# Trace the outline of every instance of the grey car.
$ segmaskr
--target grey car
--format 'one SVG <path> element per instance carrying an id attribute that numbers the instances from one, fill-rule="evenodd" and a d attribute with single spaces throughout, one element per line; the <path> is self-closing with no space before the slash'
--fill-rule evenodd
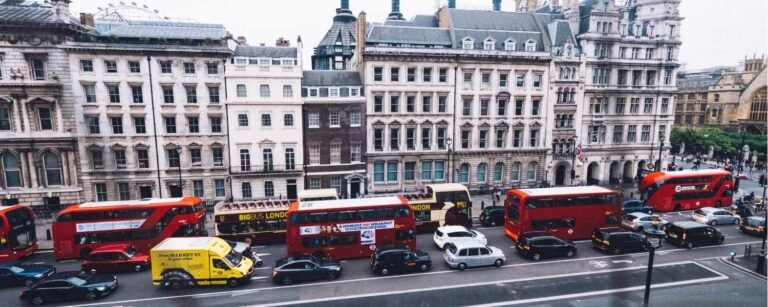
<path id="1" fill-rule="evenodd" d="M 507 261 L 503 251 L 495 247 L 483 244 L 472 238 L 458 238 L 449 243 L 445 244 L 444 258 L 451 269 L 456 269 L 463 270 L 469 267 L 493 266 L 500 267 Z"/>
<path id="2" fill-rule="evenodd" d="M 734 214 L 726 210 L 719 208 L 708 207 L 704 207 L 694 211 L 691 216 L 693 220 L 702 223 L 712 225 L 712 226 L 720 224 L 730 224 L 739 225 L 741 220 L 739 216 Z"/>
<path id="3" fill-rule="evenodd" d="M 639 212 L 635 212 L 633 213 L 629 213 L 622 217 L 621 226 L 632 230 L 641 232 L 645 229 L 652 228 L 653 226 L 652 222 L 653 216 L 645 213 Z M 669 222 L 666 220 L 659 218 L 658 221 L 658 226 L 660 230 L 661 227 Z"/>

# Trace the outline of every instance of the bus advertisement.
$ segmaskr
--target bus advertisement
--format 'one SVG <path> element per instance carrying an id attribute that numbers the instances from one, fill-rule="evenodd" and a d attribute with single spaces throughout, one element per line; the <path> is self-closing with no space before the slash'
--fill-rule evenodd
<path id="1" fill-rule="evenodd" d="M 227 203 L 221 203 L 216 206 L 214 210 L 215 231 L 217 236 L 224 239 L 237 241 L 241 241 L 245 238 L 251 238 L 254 243 L 265 244 L 285 242 L 286 221 L 287 213 L 291 201 L 287 200 L 264 200 L 260 201 L 246 201 Z"/>
<path id="2" fill-rule="evenodd" d="M 692 170 L 668 172 L 657 172 L 651 173 L 644 178 L 639 187 L 641 200 L 655 210 L 665 212 L 672 211 L 691 210 L 703 207 L 730 207 L 732 202 L 734 184 L 732 174 L 725 170 L 710 169 L 706 170 Z"/>
<path id="3" fill-rule="evenodd" d="M 35 222 L 35 217 L 32 210 L 28 206 L 22 205 L 11 206 L 0 208 L 0 262 L 11 261 L 18 260 L 36 251 L 38 247 L 37 242 Z"/>
<path id="4" fill-rule="evenodd" d="M 446 225 L 460 225 L 468 228 L 472 226 L 472 202 L 468 190 L 464 185 L 458 184 L 432 184 L 426 186 L 423 193 L 418 193 L 400 194 L 413 208 L 416 221 L 416 228 L 418 233 L 430 233 L 435 231 L 439 227 Z"/>

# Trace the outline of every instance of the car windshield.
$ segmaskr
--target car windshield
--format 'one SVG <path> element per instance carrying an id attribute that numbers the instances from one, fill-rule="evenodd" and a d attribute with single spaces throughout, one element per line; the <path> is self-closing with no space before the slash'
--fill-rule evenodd
<path id="1" fill-rule="evenodd" d="M 317 257 L 313 255 L 310 255 L 309 258 L 309 260 L 317 264 L 323 265 L 325 262 L 323 258 Z"/>
<path id="2" fill-rule="evenodd" d="M 747 221 L 749 225 L 755 227 L 762 226 L 764 225 L 764 221 L 759 219 L 749 218 L 747 218 Z"/>
<path id="3" fill-rule="evenodd" d="M 698 209 L 693 212 L 696 214 L 705 215 L 705 212 L 703 210 L 699 209 Z"/>
<path id="4" fill-rule="evenodd" d="M 225 256 L 224 260 L 228 263 L 230 267 L 236 267 L 239 265 L 242 260 L 243 256 L 238 252 L 233 249 L 231 249 L 231 251 Z"/>
<path id="5" fill-rule="evenodd" d="M 82 279 L 78 277 L 71 277 L 66 280 L 69 282 L 69 283 L 77 286 L 82 286 L 86 284 L 87 282 L 87 280 Z"/>
<path id="6" fill-rule="evenodd" d="M 21 273 L 25 271 L 24 269 L 16 266 L 13 266 L 9 268 L 11 271 L 17 274 Z"/>

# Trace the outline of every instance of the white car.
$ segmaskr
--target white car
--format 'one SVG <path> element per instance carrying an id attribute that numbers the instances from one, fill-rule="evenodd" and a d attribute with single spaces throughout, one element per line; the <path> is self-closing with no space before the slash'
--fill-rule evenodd
<path id="1" fill-rule="evenodd" d="M 707 207 L 694 210 L 691 216 L 692 220 L 702 223 L 707 224 L 714 226 L 720 224 L 732 224 L 739 225 L 741 220 L 739 216 L 732 213 L 726 210 L 719 208 Z"/>
<path id="2" fill-rule="evenodd" d="M 629 213 L 622 217 L 621 225 L 624 227 L 632 230 L 641 232 L 645 229 L 652 228 L 652 222 L 653 216 L 645 213 L 639 212 L 635 212 L 633 213 Z M 663 225 L 670 223 L 666 220 L 659 218 L 658 221 L 658 228 L 661 229 Z"/>
<path id="3" fill-rule="evenodd" d="M 444 253 L 444 258 L 451 269 L 458 269 L 462 271 L 469 267 L 476 267 L 493 265 L 497 267 L 501 267 L 506 262 L 506 258 L 502 250 L 496 247 L 488 246 L 470 238 L 454 239 L 451 243 L 447 243 Z"/>
<path id="4" fill-rule="evenodd" d="M 479 242 L 484 245 L 487 244 L 487 240 L 485 236 L 481 233 L 473 230 L 469 230 L 463 226 L 444 226 L 438 228 L 435 232 L 433 238 L 434 242 L 440 249 L 444 249 L 446 243 L 450 243 L 459 238 L 471 238 Z"/>

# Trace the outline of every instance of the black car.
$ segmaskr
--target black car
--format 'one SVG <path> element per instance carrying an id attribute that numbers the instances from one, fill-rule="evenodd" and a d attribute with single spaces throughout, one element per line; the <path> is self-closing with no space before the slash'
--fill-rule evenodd
<path id="1" fill-rule="evenodd" d="M 431 257 L 425 252 L 417 250 L 413 250 L 404 245 L 390 245 L 377 248 L 374 252 L 371 258 L 370 270 L 382 275 L 387 275 L 391 273 L 407 272 L 412 271 L 426 271 L 430 269 L 432 265 Z"/>
<path id="2" fill-rule="evenodd" d="M 118 281 L 116 275 L 100 275 L 77 271 L 69 271 L 54 274 L 35 283 L 21 291 L 19 297 L 22 301 L 36 305 L 42 304 L 46 302 L 57 301 L 80 300 L 82 299 L 91 300 L 104 297 L 112 293 L 118 286 Z"/>
<path id="3" fill-rule="evenodd" d="M 653 212 L 653 208 L 644 204 L 641 200 L 633 199 L 625 199 L 622 205 L 622 210 L 624 214 L 639 212 L 645 213 L 651 215 Z"/>
<path id="4" fill-rule="evenodd" d="M 500 226 L 504 224 L 504 206 L 492 206 L 490 207 L 485 207 L 480 214 L 479 219 L 482 225 L 486 227 L 491 226 Z"/>
<path id="5" fill-rule="evenodd" d="M 666 234 L 666 241 L 679 246 L 683 246 L 690 249 L 695 246 L 706 245 L 722 244 L 725 238 L 718 230 L 711 226 L 697 222 L 689 221 L 683 222 L 676 222 L 665 225 L 663 229 Z"/>
<path id="6" fill-rule="evenodd" d="M 766 221 L 765 217 L 757 216 L 750 216 L 744 219 L 743 219 L 739 227 L 741 231 L 747 234 L 753 235 L 757 236 L 762 237 L 766 235 Z"/>
<path id="7" fill-rule="evenodd" d="M 36 281 L 54 274 L 56 270 L 54 266 L 46 264 L 30 264 L 15 262 L 7 262 L 3 263 L 0 263 L 0 286 L 6 287 L 9 286 L 23 286 L 30 285 Z"/>
<path id="8" fill-rule="evenodd" d="M 566 240 L 554 236 L 545 232 L 529 232 L 520 236 L 516 245 L 516 248 L 519 254 L 527 258 L 537 261 L 543 258 L 562 257 L 574 257 L 577 251 L 577 247 L 572 243 Z"/>
<path id="9" fill-rule="evenodd" d="M 593 247 L 600 250 L 616 254 L 631 252 L 645 251 L 647 250 L 645 236 L 626 229 L 615 227 L 599 228 L 593 232 L 592 239 Z"/>
<path id="10" fill-rule="evenodd" d="M 297 281 L 308 281 L 326 279 L 330 280 L 338 278 L 342 274 L 342 269 L 339 261 L 328 258 L 311 255 L 299 255 L 280 259 L 275 263 L 272 274 L 272 278 L 274 282 L 282 283 L 287 285 Z"/>

